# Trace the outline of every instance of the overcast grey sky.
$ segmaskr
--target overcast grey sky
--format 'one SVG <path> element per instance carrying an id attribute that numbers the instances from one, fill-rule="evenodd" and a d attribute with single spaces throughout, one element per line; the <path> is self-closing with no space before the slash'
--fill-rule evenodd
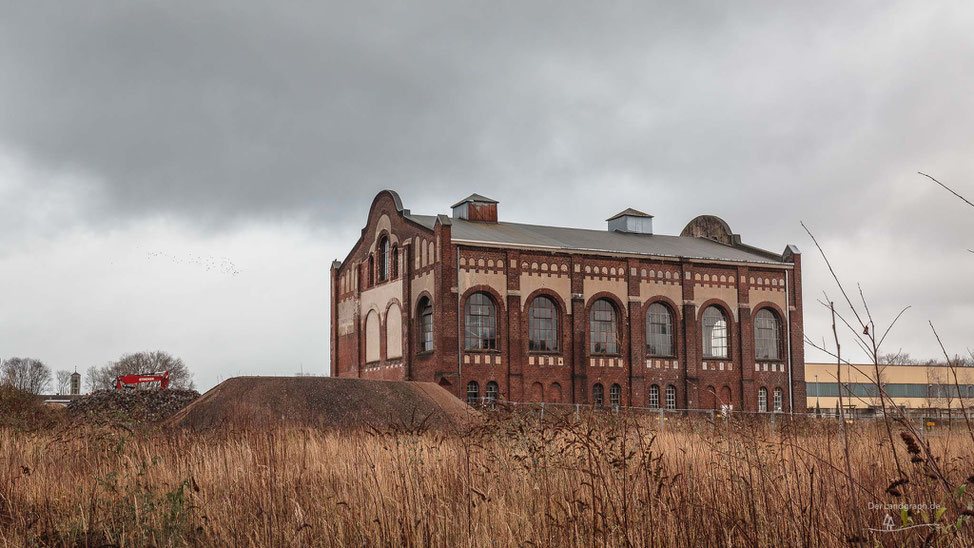
<path id="1" fill-rule="evenodd" d="M 658 232 L 675 234 L 698 213 L 719 214 L 749 243 L 778 251 L 793 242 L 805 253 L 806 332 L 817 340 L 829 333 L 828 317 L 815 302 L 825 292 L 838 296 L 800 221 L 814 230 L 845 282 L 861 282 L 877 321 L 913 305 L 890 337 L 889 348 L 935 358 L 939 351 L 926 321 L 933 320 L 953 352 L 974 346 L 970 320 L 974 315 L 974 210 L 915 173 L 923 170 L 974 198 L 974 9 L 969 2 L 659 3 L 554 2 L 214 3 L 169 0 L 165 2 L 6 2 L 0 17 L 0 357 L 33 356 L 56 368 L 86 368 L 141 349 L 164 349 L 185 359 L 203 389 L 231 375 L 328 371 L 328 265 L 353 245 L 375 192 L 392 187 L 416 213 L 448 213 L 448 204 L 474 191 L 498 199 L 504 220 L 602 228 L 606 217 L 628 206 L 654 213 Z"/>

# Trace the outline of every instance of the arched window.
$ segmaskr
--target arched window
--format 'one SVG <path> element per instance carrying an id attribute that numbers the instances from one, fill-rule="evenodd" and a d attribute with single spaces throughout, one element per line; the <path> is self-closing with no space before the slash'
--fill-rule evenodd
<path id="1" fill-rule="evenodd" d="M 485 401 L 486 405 L 492 408 L 494 407 L 497 399 L 498 393 L 498 385 L 495 381 L 491 381 L 486 384 L 485 390 Z"/>
<path id="2" fill-rule="evenodd" d="M 558 312 L 555 304 L 548 296 L 539 296 L 532 300 L 529 310 L 529 351 L 558 351 Z"/>
<path id="3" fill-rule="evenodd" d="M 646 317 L 646 355 L 651 356 L 671 357 L 675 355 L 673 341 L 673 320 L 672 315 L 668 307 L 660 303 L 652 303 L 648 309 Z"/>
<path id="4" fill-rule="evenodd" d="M 710 306 L 704 311 L 702 324 L 703 348 L 703 356 L 706 358 L 715 358 L 724 359 L 728 358 L 728 323 L 722 310 L 715 306 Z"/>
<path id="5" fill-rule="evenodd" d="M 494 301 L 486 293 L 474 293 L 467 301 L 465 319 L 465 348 L 469 350 L 497 350 L 497 345 L 496 315 Z"/>
<path id="6" fill-rule="evenodd" d="M 399 276 L 399 267 L 398 246 L 394 244 L 391 249 L 391 278 L 394 279 Z"/>
<path id="7" fill-rule="evenodd" d="M 614 408 L 618 408 L 621 404 L 621 389 L 620 385 L 616 384 L 612 384 L 610 388 L 610 405 Z"/>
<path id="8" fill-rule="evenodd" d="M 365 363 L 379 362 L 380 358 L 380 324 L 379 315 L 377 311 L 373 309 L 368 312 L 366 316 L 365 327 Z"/>
<path id="9" fill-rule="evenodd" d="M 766 387 L 760 387 L 758 393 L 758 412 L 767 412 L 768 408 L 768 392 Z"/>
<path id="10" fill-rule="evenodd" d="M 710 404 L 705 406 L 713 409 L 717 409 L 717 396 L 715 387 L 711 385 L 706 387 L 705 392 L 705 402 Z"/>
<path id="11" fill-rule="evenodd" d="M 419 348 L 420 352 L 431 352 L 433 349 L 433 311 L 429 297 L 423 297 L 419 302 L 418 307 L 418 311 L 420 327 L 419 332 Z"/>
<path id="12" fill-rule="evenodd" d="M 386 315 L 386 358 L 389 359 L 401 358 L 403 346 L 402 335 L 402 311 L 398 304 L 394 303 L 389 308 Z"/>
<path id="13" fill-rule="evenodd" d="M 650 408 L 654 409 L 658 409 L 660 406 L 660 386 L 653 384 L 649 389 L 648 400 L 648 404 Z"/>
<path id="14" fill-rule="evenodd" d="M 562 399 L 562 389 L 560 384 L 556 382 L 551 384 L 549 392 L 549 402 L 554 403 L 560 403 Z"/>
<path id="15" fill-rule="evenodd" d="M 775 388 L 773 393 L 774 403 L 774 412 L 781 412 L 783 409 L 783 392 L 781 388 Z"/>
<path id="16" fill-rule="evenodd" d="M 467 395 L 466 399 L 469 406 L 475 406 L 479 404 L 479 384 L 475 381 L 469 381 L 467 385 Z"/>
<path id="17" fill-rule="evenodd" d="M 619 350 L 616 311 L 615 307 L 606 299 L 599 299 L 593 304 L 590 315 L 590 324 L 591 354 L 617 354 Z"/>
<path id="18" fill-rule="evenodd" d="M 776 314 L 770 310 L 765 308 L 758 311 L 754 319 L 755 353 L 755 358 L 759 360 L 780 360 L 780 344 L 781 340 L 780 333 L 780 322 Z"/>
<path id="19" fill-rule="evenodd" d="M 379 244 L 379 266 L 378 275 L 380 281 L 385 281 L 389 279 L 390 257 L 390 245 L 387 237 L 382 237 Z"/>
<path id="20" fill-rule="evenodd" d="M 368 274 L 367 278 L 369 286 L 373 286 L 375 282 L 375 263 L 374 256 L 370 254 L 368 261 Z"/>
<path id="21" fill-rule="evenodd" d="M 676 388 L 672 385 L 668 385 L 666 388 L 666 394 L 665 392 L 666 400 L 666 409 L 672 410 L 676 408 Z"/>
<path id="22" fill-rule="evenodd" d="M 598 383 L 593 385 L 592 394 L 592 401 L 595 406 L 601 407 L 604 402 L 604 389 L 602 384 Z"/>

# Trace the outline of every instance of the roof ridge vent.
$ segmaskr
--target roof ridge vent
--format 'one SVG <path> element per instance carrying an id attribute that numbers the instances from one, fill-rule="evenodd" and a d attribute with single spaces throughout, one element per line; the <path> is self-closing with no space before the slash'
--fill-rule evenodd
<path id="1" fill-rule="evenodd" d="M 609 231 L 653 235 L 653 215 L 632 208 L 628 208 L 607 219 Z"/>
<path id="2" fill-rule="evenodd" d="M 454 218 L 472 221 L 487 222 L 495 223 L 498 221 L 497 208 L 497 201 L 475 193 L 451 206 Z"/>

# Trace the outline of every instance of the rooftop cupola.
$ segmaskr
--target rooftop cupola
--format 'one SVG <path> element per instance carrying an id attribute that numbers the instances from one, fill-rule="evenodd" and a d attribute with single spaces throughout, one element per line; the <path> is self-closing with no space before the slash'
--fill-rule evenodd
<path id="1" fill-rule="evenodd" d="M 453 218 L 471 221 L 486 222 L 496 223 L 498 221 L 497 206 L 498 202 L 475 193 L 471 195 L 452 206 Z"/>
<path id="2" fill-rule="evenodd" d="M 627 209 L 607 219 L 609 232 L 621 232 L 653 235 L 653 216 L 649 214 L 630 208 Z"/>

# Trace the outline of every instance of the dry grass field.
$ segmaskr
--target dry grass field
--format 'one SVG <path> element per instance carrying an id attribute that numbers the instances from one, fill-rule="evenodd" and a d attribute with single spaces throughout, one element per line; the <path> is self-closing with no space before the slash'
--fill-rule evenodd
<path id="1" fill-rule="evenodd" d="M 258 431 L 199 434 L 183 431 L 130 432 L 124 429 L 0 431 L 0 545 L 163 546 L 206 545 L 277 546 L 658 546 L 701 546 L 974 545 L 966 485 L 974 480 L 974 442 L 965 427 L 931 433 L 925 441 L 899 435 L 903 428 L 892 423 L 893 445 L 882 421 L 848 425 L 846 446 L 835 420 L 779 421 L 773 435 L 765 419 L 670 419 L 661 424 L 654 418 L 597 413 L 574 421 L 572 417 L 497 416 L 475 431 L 450 434 L 400 431 L 345 434 L 293 427 Z M 892 517 L 897 532 L 882 531 L 886 514 Z M 913 505 L 903 511 L 883 505 Z"/>

